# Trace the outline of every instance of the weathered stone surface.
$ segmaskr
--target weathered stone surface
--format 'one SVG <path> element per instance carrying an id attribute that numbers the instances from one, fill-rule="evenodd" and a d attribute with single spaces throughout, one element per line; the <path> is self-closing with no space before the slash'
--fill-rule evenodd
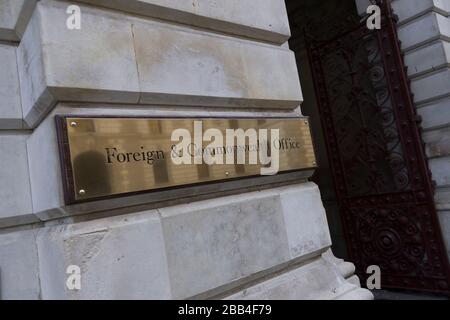
<path id="1" fill-rule="evenodd" d="M 416 105 L 419 105 L 431 102 L 438 99 L 449 96 L 450 94 L 450 86 L 447 84 L 450 83 L 450 68 L 446 68 L 435 72 L 424 75 L 411 81 L 411 89 L 414 94 L 414 98 Z"/>
<path id="2" fill-rule="evenodd" d="M 408 77 L 416 77 L 423 74 L 428 72 L 432 72 L 439 69 L 446 68 L 450 67 L 450 43 L 443 41 L 439 40 L 425 46 L 409 52 L 405 56 L 405 63 L 408 67 Z"/>
<path id="3" fill-rule="evenodd" d="M 172 292 L 175 298 L 187 298 L 232 282 L 270 268 L 289 260 L 287 238 L 283 220 L 281 204 L 277 195 L 264 192 L 260 195 L 250 194 L 220 199 L 208 202 L 193 203 L 189 206 L 180 206 L 160 209 L 166 244 L 168 263 L 171 280 Z"/>
<path id="4" fill-rule="evenodd" d="M 82 2 L 108 7 L 128 12 L 161 19 L 191 25 L 202 28 L 279 43 L 284 43 L 290 36 L 289 23 L 287 17 L 285 5 L 283 0 L 229 0 L 225 1 L 211 0 L 194 0 L 190 1 L 164 0 L 79 0 Z"/>
<path id="5" fill-rule="evenodd" d="M 450 129 L 448 126 L 443 128 L 438 128 L 431 130 L 426 131 L 423 135 L 423 139 L 426 144 L 426 152 L 428 157 L 431 158 L 445 157 L 450 156 Z M 441 112 L 444 114 L 446 112 Z"/>
<path id="6" fill-rule="evenodd" d="M 450 187 L 438 187 L 436 189 L 434 197 L 435 197 L 435 201 L 437 209 L 437 210 L 442 211 L 450 211 Z"/>
<path id="7" fill-rule="evenodd" d="M 318 187 L 313 184 L 305 184 L 292 188 L 286 188 L 280 194 L 280 201 L 282 208 L 283 217 L 285 222 L 290 254 L 292 258 L 305 256 L 325 247 L 331 246 L 331 239 L 329 233 L 327 220 L 325 210 L 321 204 L 321 196 Z M 303 227 L 308 225 L 308 229 Z M 302 229 L 302 233 L 297 231 Z"/>
<path id="8" fill-rule="evenodd" d="M 174 30 L 170 28 L 151 28 L 146 24 L 140 23 L 133 26 L 137 60 L 142 94 L 140 103 L 161 103 L 161 95 L 164 95 L 164 103 L 175 105 L 186 104 L 191 105 L 261 107 L 295 107 L 302 100 L 297 71 L 291 68 L 296 65 L 295 58 L 292 52 L 288 50 L 203 34 L 195 34 L 180 30 Z M 273 88 L 274 83 L 283 83 L 282 87 Z"/>
<path id="9" fill-rule="evenodd" d="M 435 12 L 430 12 L 410 22 L 403 25 L 398 28 L 398 34 L 399 38 L 402 42 L 402 48 L 404 51 L 408 51 L 418 47 L 434 40 L 441 39 L 449 39 L 450 35 L 450 19 Z"/>
<path id="10" fill-rule="evenodd" d="M 244 299 L 245 300 L 313 300 L 343 300 L 347 299 L 356 300 L 362 300 L 373 299 L 372 293 L 365 289 L 361 289 L 359 283 L 352 283 L 352 281 L 347 281 L 337 270 L 335 265 L 329 262 L 327 258 L 319 257 L 309 264 L 299 267 L 275 277 L 264 281 L 256 285 L 247 288 L 226 298 L 230 300 Z"/>
<path id="11" fill-rule="evenodd" d="M 441 157 L 439 158 L 434 158 L 429 160 L 429 165 L 430 169 L 432 172 L 433 180 L 436 181 L 437 185 L 440 186 L 449 186 L 450 184 L 450 157 Z"/>
<path id="12" fill-rule="evenodd" d="M 438 214 L 440 224 L 444 241 L 447 251 L 447 253 L 450 257 L 450 211 L 439 211 Z"/>
<path id="13" fill-rule="evenodd" d="M 447 16 L 450 10 L 450 3 L 446 0 L 392 0 L 392 6 L 395 13 L 399 18 L 399 24 L 404 23 L 414 19 L 427 12 L 434 11 L 443 15 Z"/>
<path id="14" fill-rule="evenodd" d="M 139 87 L 130 24 L 125 21 L 105 17 L 104 21 L 89 10 L 83 11 L 83 30 L 70 30 L 65 27 L 67 16 L 64 10 L 66 4 L 42 1 L 38 5 L 18 50 L 19 70 L 23 103 L 24 118 L 29 125 L 36 124 L 55 104 L 59 100 L 82 101 L 96 101 L 130 103 L 137 103 L 139 98 Z M 54 25 L 61 25 L 57 29 Z"/>
<path id="15" fill-rule="evenodd" d="M 355 265 L 353 263 L 344 261 L 343 259 L 337 258 L 334 254 L 330 248 L 329 250 L 328 250 L 322 254 L 322 258 L 336 267 L 339 273 L 343 278 L 348 280 L 359 287 L 360 286 L 360 282 L 358 277 L 354 274 L 356 269 Z"/>
<path id="16" fill-rule="evenodd" d="M 82 7 L 83 21 L 82 30 L 70 30 L 65 27 L 67 16 L 65 12 L 66 4 L 58 1 L 44 0 L 39 2 L 18 51 L 19 70 L 23 103 L 24 118 L 28 125 L 35 126 L 54 106 L 59 101 L 77 101 L 126 103 L 138 104 L 189 105 L 238 107 L 295 108 L 303 101 L 294 56 L 287 48 L 238 39 L 105 11 L 89 7 Z"/>
<path id="17" fill-rule="evenodd" d="M 20 9 L 24 2 L 24 0 L 0 0 L 0 27 L 2 31 L 2 35 L 3 37 L 3 33 L 7 30 L 14 32 L 15 25 L 19 15 Z M 4 41 L 5 39 L 2 37 Z"/>
<path id="18" fill-rule="evenodd" d="M 0 40 L 7 41 L 19 41 L 22 36 L 30 17 L 36 2 L 35 0 L 0 0 Z"/>
<path id="19" fill-rule="evenodd" d="M 0 299 L 5 300 L 34 300 L 40 298 L 40 289 L 38 265 L 38 258 L 36 244 L 36 230 L 25 230 L 23 231 L 16 231 L 9 233 L 0 234 Z"/>
<path id="20" fill-rule="evenodd" d="M 219 295 L 231 289 L 236 289 L 257 278 L 269 274 L 275 270 L 318 256 L 330 246 L 327 226 L 323 222 L 324 214 L 317 188 L 313 183 L 307 183 L 203 201 L 133 214 L 65 225 L 56 225 L 40 229 L 37 238 L 43 299 L 106 299 L 153 298 L 158 299 L 200 297 L 206 298 Z M 347 266 L 339 267 L 342 262 L 328 259 L 328 266 L 324 269 L 319 282 L 325 285 L 331 279 L 330 284 L 353 273 Z M 65 286 L 67 276 L 65 272 L 68 265 L 78 265 L 82 272 L 82 289 L 78 291 L 68 291 Z M 299 233 L 309 234 L 310 229 L 318 231 L 307 238 L 291 239 L 294 229 Z M 301 254 L 292 255 L 292 246 L 305 249 Z M 303 216 L 308 223 L 298 224 L 294 215 Z M 293 206 L 296 201 L 303 202 L 309 201 L 309 205 L 297 207 Z"/>
<path id="21" fill-rule="evenodd" d="M 27 141 L 27 145 L 29 161 L 29 170 L 31 190 L 32 190 L 33 212 L 38 213 L 46 209 L 60 208 L 64 206 L 64 198 L 61 173 L 58 147 L 57 143 L 56 126 L 53 116 L 42 123 L 30 136 Z"/>
<path id="22" fill-rule="evenodd" d="M 0 164 L 1 162 L 0 171 L 0 220 L 16 218 L 23 222 L 23 216 L 32 214 L 32 206 L 28 165 L 28 158 L 27 154 L 26 141 L 28 134 L 23 134 L 6 131 L 0 134 Z"/>
<path id="23" fill-rule="evenodd" d="M 429 130 L 447 126 L 450 124 L 450 110 L 448 107 L 450 104 L 450 96 L 442 99 L 436 100 L 428 104 L 423 105 L 417 109 L 418 113 L 422 118 L 422 128 Z M 427 135 L 428 133 L 424 134 Z"/>
<path id="24" fill-rule="evenodd" d="M 0 44 L 0 98 L 0 129 L 16 129 L 22 127 L 22 116 L 21 101 L 16 56 L 16 46 L 9 46 Z"/>
<path id="25" fill-rule="evenodd" d="M 39 19 L 35 10 L 34 17 L 30 21 L 29 25 L 20 45 L 17 50 L 17 60 L 21 94 L 22 102 L 23 118 L 29 113 L 34 113 L 34 117 L 37 118 L 43 117 L 39 114 L 47 112 L 48 106 L 54 103 L 53 96 L 51 96 L 46 87 L 46 83 L 43 63 L 44 59 L 42 49 L 40 46 L 41 42 L 40 28 Z M 36 111 L 31 110 L 33 105 L 36 105 Z"/>
<path id="26" fill-rule="evenodd" d="M 139 214 L 97 220 L 88 222 L 42 229 L 38 236 L 38 243 L 40 262 L 40 275 L 42 286 L 42 299 L 170 299 L 170 290 L 162 232 L 159 216 L 156 212 L 149 211 Z M 67 290 L 66 285 L 66 268 L 70 265 L 78 265 L 81 270 L 81 290 Z"/>
<path id="27" fill-rule="evenodd" d="M 322 206 L 318 189 L 313 183 L 286 187 L 222 198 L 185 205 L 159 209 L 161 213 L 173 296 L 177 298 L 187 298 L 214 289 L 214 294 L 222 287 L 234 282 L 238 282 L 252 275 L 288 262 L 295 258 L 305 259 L 310 255 L 317 254 L 330 246 L 328 227 L 324 224 L 325 214 Z M 298 216 L 304 218 L 304 223 L 300 225 Z M 305 206 L 296 206 L 296 204 L 310 202 Z M 298 237 L 295 233 L 306 235 Z"/>

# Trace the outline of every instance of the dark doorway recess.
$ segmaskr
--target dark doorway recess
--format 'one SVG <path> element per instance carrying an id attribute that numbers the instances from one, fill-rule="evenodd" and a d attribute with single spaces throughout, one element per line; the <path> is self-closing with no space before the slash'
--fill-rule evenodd
<path id="1" fill-rule="evenodd" d="M 363 285 L 367 277 L 366 270 L 369 265 L 380 265 L 382 288 L 406 289 L 448 293 L 450 289 L 448 259 L 442 237 L 434 202 L 432 182 L 421 137 L 420 120 L 415 110 L 405 69 L 397 34 L 396 19 L 387 0 L 375 1 L 382 9 L 382 30 L 368 30 L 365 19 L 358 16 L 354 0 L 286 0 L 293 35 L 289 45 L 296 54 L 305 98 L 303 113 L 312 117 L 313 131 L 317 144 L 320 169 L 314 178 L 320 186 L 330 223 L 335 253 L 348 259 L 356 265 L 357 271 Z"/>

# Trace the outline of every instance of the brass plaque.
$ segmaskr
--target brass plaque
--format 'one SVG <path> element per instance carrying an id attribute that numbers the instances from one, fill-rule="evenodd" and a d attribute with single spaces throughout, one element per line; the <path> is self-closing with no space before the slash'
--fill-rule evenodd
<path id="1" fill-rule="evenodd" d="M 128 194 L 180 186 L 261 175 L 263 169 L 273 167 L 279 172 L 296 171 L 317 167 L 308 121 L 304 119 L 239 119 L 133 118 L 100 118 L 67 117 L 57 116 L 57 124 L 64 182 L 66 204 Z M 226 145 L 227 132 L 233 132 L 229 129 L 241 129 L 245 132 L 257 132 L 257 140 L 246 138 L 242 140 L 235 139 L 236 146 L 232 148 Z M 183 134 L 189 134 L 191 139 L 188 147 L 182 148 L 186 137 L 173 139 L 172 135 L 176 129 L 181 129 Z M 207 154 L 223 159 L 223 165 L 218 161 L 205 163 Z M 220 132 L 223 137 L 223 148 L 210 143 L 220 141 Z M 246 156 L 238 161 L 239 149 Z M 192 163 L 179 163 L 183 156 Z M 274 164 L 273 156 L 278 156 L 277 167 Z M 209 140 L 204 137 L 209 131 Z M 266 131 L 267 135 L 258 135 Z M 278 137 L 273 133 L 278 131 Z"/>

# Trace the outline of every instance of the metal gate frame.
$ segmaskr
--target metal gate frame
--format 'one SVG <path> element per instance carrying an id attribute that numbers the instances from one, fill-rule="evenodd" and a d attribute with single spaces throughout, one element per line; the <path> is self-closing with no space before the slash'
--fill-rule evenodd
<path id="1" fill-rule="evenodd" d="M 434 188 L 421 135 L 420 119 L 414 105 L 397 31 L 397 18 L 393 13 L 389 0 L 377 0 L 376 4 L 382 9 L 382 30 L 369 30 L 364 20 L 356 28 L 342 33 L 338 36 L 326 41 L 307 40 L 307 47 L 318 105 L 336 194 L 338 201 L 350 258 L 355 265 L 363 284 L 367 278 L 366 270 L 369 265 L 380 265 L 382 288 L 407 289 L 442 293 L 450 293 L 450 272 L 448 257 L 443 241 L 434 200 Z M 405 169 L 409 180 L 409 189 L 400 192 L 380 193 L 354 197 L 349 194 L 348 181 L 333 118 L 332 102 L 328 93 L 322 61 L 323 53 L 335 49 L 342 37 L 354 37 L 355 41 L 365 36 L 373 36 L 377 38 L 385 80 L 387 84 L 398 136 L 405 161 Z M 403 255 L 399 260 L 394 262 L 396 254 Z M 368 229 L 362 236 L 362 228 Z M 411 252 L 398 251 L 411 249 Z"/>

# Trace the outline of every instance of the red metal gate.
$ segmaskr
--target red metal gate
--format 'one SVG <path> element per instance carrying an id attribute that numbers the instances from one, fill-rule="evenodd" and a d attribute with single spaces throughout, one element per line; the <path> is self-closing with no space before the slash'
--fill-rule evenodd
<path id="1" fill-rule="evenodd" d="M 308 39 L 308 52 L 334 183 L 344 227 L 350 258 L 355 265 L 363 283 L 367 276 L 366 268 L 371 265 L 380 265 L 382 287 L 410 289 L 438 292 L 450 292 L 448 259 L 442 238 L 433 197 L 433 187 L 420 132 L 420 120 L 415 110 L 397 35 L 396 18 L 392 13 L 389 1 L 376 1 L 382 9 L 382 30 L 368 30 L 365 20 L 354 28 L 326 41 Z"/>

